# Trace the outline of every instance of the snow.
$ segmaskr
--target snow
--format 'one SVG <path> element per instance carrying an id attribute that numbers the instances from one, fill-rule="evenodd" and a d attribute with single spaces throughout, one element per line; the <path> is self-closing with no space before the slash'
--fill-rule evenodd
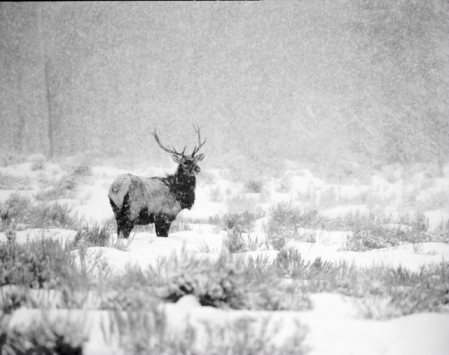
<path id="1" fill-rule="evenodd" d="M 206 320 L 212 324 L 222 324 L 242 316 L 250 316 L 262 323 L 267 315 L 274 321 L 283 321 L 278 341 L 288 336 L 292 330 L 293 319 L 297 319 L 310 329 L 305 341 L 311 350 L 310 355 L 368 354 L 396 355 L 447 354 L 449 349 L 449 314 L 421 313 L 384 321 L 363 319 L 353 299 L 336 294 L 323 293 L 310 295 L 314 306 L 310 311 L 234 311 L 201 306 L 193 296 L 185 296 L 175 304 L 165 304 L 164 309 L 170 326 L 175 328 L 189 320 L 198 330 L 203 326 L 201 320 Z M 191 230 L 171 233 L 168 238 L 157 238 L 153 232 L 137 232 L 125 250 L 109 247 L 89 247 L 86 251 L 90 265 L 83 265 L 95 275 L 101 276 L 102 262 L 108 263 L 111 272 L 120 272 L 130 265 L 141 267 L 156 266 L 161 259 L 177 254 L 187 253 L 196 258 L 216 260 L 222 251 L 226 231 L 205 222 L 208 218 L 228 212 L 227 200 L 242 193 L 242 185 L 222 178 L 219 169 L 208 172 L 213 178 L 210 184 L 205 183 L 197 186 L 197 199 L 191 211 L 183 211 L 179 217 L 187 221 L 201 219 L 201 223 L 187 223 Z M 343 247 L 350 231 L 331 231 L 301 228 L 296 232 L 301 236 L 307 235 L 312 242 L 291 240 L 286 247 L 297 249 L 304 259 L 312 261 L 319 257 L 324 261 L 339 262 L 343 261 L 360 267 L 378 265 L 394 267 L 401 266 L 414 271 L 425 265 L 436 264 L 449 259 L 449 245 L 444 243 L 423 243 L 417 248 L 410 244 L 364 252 L 344 251 Z M 270 208 L 280 201 L 290 202 L 297 192 L 316 194 L 314 203 L 319 204 L 320 194 L 327 189 L 334 188 L 338 193 L 339 198 L 352 198 L 362 193 L 376 193 L 385 197 L 402 195 L 401 188 L 397 182 L 391 183 L 380 176 L 371 177 L 371 185 L 331 185 L 315 177 L 309 170 L 290 171 L 292 185 L 290 193 L 276 192 L 276 184 L 267 184 L 270 200 L 266 203 L 259 193 L 245 194 L 245 198 L 252 199 L 268 214 L 256 221 L 254 230 L 250 235 L 244 234 L 245 238 L 263 240 L 266 235 L 264 226 L 267 222 Z M 112 167 L 97 166 L 92 168 L 92 175 L 81 181 L 75 198 L 69 200 L 78 214 L 84 217 L 86 222 L 101 224 L 113 216 L 107 195 L 110 184 L 116 176 L 129 171 Z M 84 354 L 123 354 L 113 329 L 107 326 L 112 321 L 110 312 L 90 308 L 82 310 L 48 309 L 44 311 L 50 318 L 75 318 L 84 320 L 89 339 L 84 349 Z M 73 239 L 77 231 L 57 229 L 29 229 L 17 232 L 17 242 L 23 243 L 29 240 L 38 240 L 43 237 L 56 239 L 64 243 Z M 21 177 L 26 176 L 35 180 L 40 172 L 57 178 L 64 175 L 63 168 L 56 164 L 46 163 L 45 171 L 37 172 L 31 169 L 31 161 L 16 166 L 1 168 L 1 172 Z M 320 210 L 321 214 L 331 217 L 339 217 L 351 212 L 369 213 L 372 209 L 366 204 L 348 204 Z M 42 311 L 22 308 L 13 313 L 11 325 L 29 324 L 34 318 L 42 317 Z M 448 205 L 443 208 L 423 211 L 432 226 L 436 227 L 449 219 Z M 278 253 L 274 250 L 259 250 L 235 254 L 235 258 L 247 261 L 251 258 L 275 259 Z M 61 295 L 51 290 L 33 290 L 34 297 L 44 298 L 53 306 Z M 143 175 L 163 175 L 167 170 L 147 167 L 131 172 Z M 209 201 L 211 187 L 219 189 L 223 199 L 218 202 Z M 4 202 L 14 190 L 0 190 L 0 201 Z M 82 266 L 81 250 L 73 250 L 77 265 Z M 40 188 L 33 183 L 30 190 L 19 192 L 32 196 Z M 6 242 L 6 233 L 0 233 L 0 242 Z M 89 295 L 94 305 L 97 295 Z M 105 328 L 110 334 L 103 334 Z M 438 186 L 448 186 L 440 182 Z M 294 202 L 303 205 L 301 201 Z"/>
<path id="2" fill-rule="evenodd" d="M 248 316 L 265 323 L 268 315 L 273 323 L 280 322 L 282 329 L 278 335 L 279 343 L 291 333 L 291 324 L 295 318 L 310 329 L 305 342 L 312 349 L 310 355 L 325 355 L 329 354 L 340 355 L 352 354 L 357 355 L 419 355 L 423 354 L 446 355 L 449 348 L 449 315 L 426 313 L 417 314 L 385 321 L 360 320 L 342 296 L 330 294 L 317 294 L 312 296 L 314 307 L 313 311 L 292 312 L 288 311 L 278 312 L 256 311 L 229 311 L 200 306 L 192 296 L 186 296 L 174 304 L 165 305 L 164 310 L 172 330 L 178 328 L 188 321 L 199 330 L 206 320 L 209 324 L 222 324 L 241 317 Z M 118 345 L 117 336 L 109 325 L 112 321 L 110 312 L 94 310 L 57 310 L 51 309 L 44 311 L 50 320 L 61 318 L 81 321 L 90 336 L 84 348 L 85 353 L 90 355 L 111 354 L 123 354 Z M 42 311 L 21 308 L 15 312 L 10 324 L 12 326 L 24 326 L 42 317 Z"/>

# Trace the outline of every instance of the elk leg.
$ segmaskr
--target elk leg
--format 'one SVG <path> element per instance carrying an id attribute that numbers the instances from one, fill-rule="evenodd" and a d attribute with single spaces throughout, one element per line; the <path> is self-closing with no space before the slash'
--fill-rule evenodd
<path id="1" fill-rule="evenodd" d="M 118 222 L 117 229 L 117 238 L 120 238 L 120 233 L 121 233 L 123 238 L 126 239 L 128 239 L 131 232 L 134 226 L 132 222 L 127 222 L 120 224 Z"/>
<path id="2" fill-rule="evenodd" d="M 156 223 L 155 221 L 155 226 L 157 237 L 168 237 L 168 233 L 172 222 L 158 221 Z"/>

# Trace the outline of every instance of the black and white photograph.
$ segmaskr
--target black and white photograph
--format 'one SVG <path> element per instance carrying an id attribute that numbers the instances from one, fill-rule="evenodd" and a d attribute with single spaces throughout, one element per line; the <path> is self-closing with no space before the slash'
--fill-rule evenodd
<path id="1" fill-rule="evenodd" d="M 0 2 L 0 354 L 10 355 L 449 355 L 449 0 L 271 0 L 263 1 L 122 1 Z"/>

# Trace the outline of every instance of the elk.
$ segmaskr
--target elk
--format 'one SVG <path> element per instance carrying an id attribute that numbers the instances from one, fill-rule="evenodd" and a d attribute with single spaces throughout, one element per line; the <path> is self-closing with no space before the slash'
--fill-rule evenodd
<path id="1" fill-rule="evenodd" d="M 167 237 L 171 224 L 176 218 L 180 211 L 184 209 L 192 209 L 195 199 L 196 176 L 201 170 L 197 163 L 205 158 L 203 153 L 196 155 L 207 140 L 201 141 L 200 129 L 193 125 L 198 137 L 198 146 L 195 146 L 191 155 L 184 154 L 186 146 L 181 153 L 163 146 L 155 129 L 151 133 L 160 147 L 165 151 L 172 154 L 172 160 L 178 164 L 176 172 L 165 177 L 141 177 L 130 174 L 121 175 L 116 178 L 109 189 L 109 199 L 117 224 L 117 236 L 127 239 L 135 225 L 146 225 L 154 222 L 157 237 Z"/>

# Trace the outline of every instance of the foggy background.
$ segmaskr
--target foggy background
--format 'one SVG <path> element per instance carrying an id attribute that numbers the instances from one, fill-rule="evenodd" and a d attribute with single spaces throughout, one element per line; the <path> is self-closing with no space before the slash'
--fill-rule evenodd
<path id="1" fill-rule="evenodd" d="M 274 167 L 287 160 L 325 164 L 330 162 L 353 161 L 375 166 L 385 163 L 433 162 L 441 166 L 449 158 L 449 40 L 449 4 L 447 0 L 423 1 L 310 1 L 242 3 L 186 3 L 181 2 L 115 3 L 0 3 L 0 37 L 1 151 L 25 154 L 40 152 L 50 156 L 91 153 L 106 157 L 125 156 L 142 157 L 151 162 L 166 158 L 167 154 L 160 149 L 148 132 L 157 127 L 163 143 L 181 150 L 186 144 L 191 151 L 197 139 L 191 123 L 198 123 L 206 140 L 207 166 L 225 165 L 236 159 Z"/>

